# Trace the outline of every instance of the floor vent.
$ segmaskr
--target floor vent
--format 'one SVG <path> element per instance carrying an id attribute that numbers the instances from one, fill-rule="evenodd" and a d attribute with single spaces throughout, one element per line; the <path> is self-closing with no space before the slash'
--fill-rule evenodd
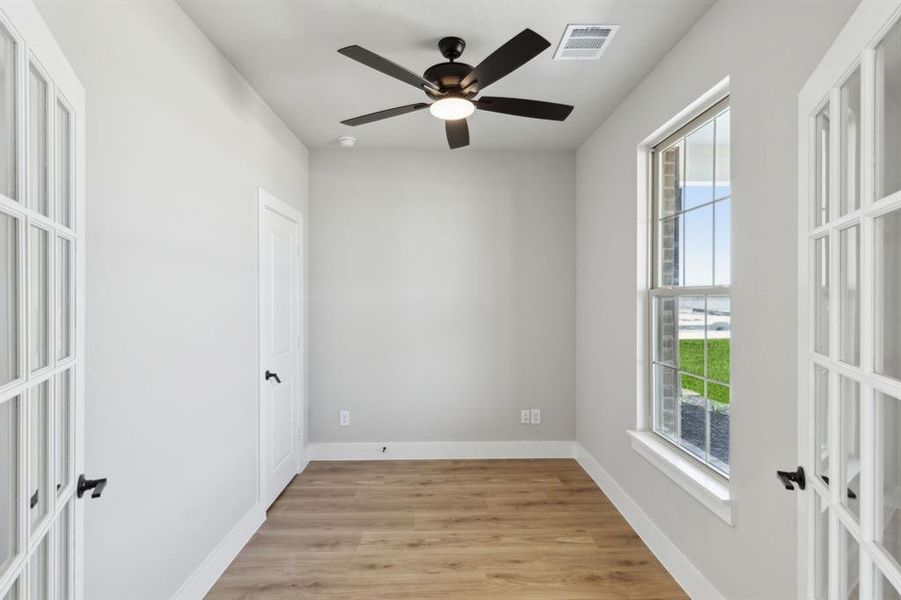
<path id="1" fill-rule="evenodd" d="M 619 27 L 615 25 L 577 25 L 568 25 L 554 55 L 554 60 L 596 60 L 603 54 Z"/>

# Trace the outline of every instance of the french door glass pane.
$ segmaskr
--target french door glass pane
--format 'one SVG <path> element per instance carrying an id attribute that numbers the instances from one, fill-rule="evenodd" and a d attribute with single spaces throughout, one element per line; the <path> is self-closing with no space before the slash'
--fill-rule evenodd
<path id="1" fill-rule="evenodd" d="M 48 169 L 48 151 L 47 144 L 48 122 L 48 84 L 33 65 L 29 70 L 28 103 L 28 159 L 27 164 L 29 188 L 28 195 L 29 200 L 28 205 L 42 214 L 49 216 Z"/>
<path id="2" fill-rule="evenodd" d="M 56 307 L 57 315 L 56 328 L 57 336 L 56 359 L 61 360 L 67 358 L 72 355 L 72 334 L 71 336 L 73 314 L 72 289 L 72 241 L 64 237 L 57 237 L 57 298 Z"/>
<path id="3" fill-rule="evenodd" d="M 16 88 L 16 44 L 9 32 L 0 23 L 0 194 L 14 200 L 17 199 L 16 186 L 16 133 L 15 110 Z"/>
<path id="4" fill-rule="evenodd" d="M 49 546 L 47 540 L 46 535 L 33 555 L 29 562 L 30 600 L 47 600 L 49 597 L 48 581 L 49 571 Z"/>
<path id="5" fill-rule="evenodd" d="M 815 416 L 815 450 L 816 454 L 815 458 L 816 474 L 826 482 L 829 475 L 829 410 L 828 371 L 824 368 L 817 365 L 814 369 L 814 394 Z"/>
<path id="6" fill-rule="evenodd" d="M 875 593 L 875 597 L 884 600 L 901 600 L 901 594 L 882 573 L 878 573 Z"/>
<path id="7" fill-rule="evenodd" d="M 717 118 L 715 124 L 715 141 L 716 145 L 715 164 L 716 177 L 715 186 L 715 199 L 731 197 L 730 154 L 731 135 L 730 128 L 730 112 L 726 111 Z"/>
<path id="8" fill-rule="evenodd" d="M 855 365 L 859 365 L 860 353 L 860 306 L 859 302 L 860 264 L 860 248 L 859 225 L 840 231 L 840 279 L 839 283 L 840 297 L 840 360 Z"/>
<path id="9" fill-rule="evenodd" d="M 875 329 L 876 343 L 876 372 L 901 380 L 901 209 L 875 218 L 875 283 L 876 325 Z"/>
<path id="10" fill-rule="evenodd" d="M 829 222 L 829 215 L 830 163 L 829 159 L 830 153 L 830 128 L 829 105 L 827 104 L 815 118 L 815 163 L 814 208 L 813 212 L 814 218 L 813 223 L 816 227 Z"/>
<path id="11" fill-rule="evenodd" d="M 30 307 L 31 315 L 31 334 L 30 338 L 31 356 L 31 370 L 34 371 L 49 365 L 50 361 L 50 261 L 50 232 L 38 227 L 30 226 L 30 247 L 29 260 L 31 271 Z"/>
<path id="12" fill-rule="evenodd" d="M 2 576 L 11 561 L 17 555 L 18 525 L 18 494 L 19 490 L 18 477 L 19 416 L 20 406 L 18 397 L 14 397 L 0 404 L 0 576 Z"/>
<path id="13" fill-rule="evenodd" d="M 814 278 L 814 351 L 824 355 L 829 355 L 829 287 L 830 272 L 829 239 L 828 236 L 819 238 L 815 241 Z"/>
<path id="14" fill-rule="evenodd" d="M 56 448 L 57 463 L 55 481 L 55 488 L 57 493 L 66 488 L 70 480 L 70 438 L 72 385 L 72 370 L 70 369 L 56 376 L 56 395 L 55 412 L 58 436 Z"/>
<path id="15" fill-rule="evenodd" d="M 3 600 L 19 600 L 19 580 L 17 579 L 3 597 Z"/>
<path id="16" fill-rule="evenodd" d="M 861 162 L 860 144 L 861 124 L 861 85 L 860 70 L 858 67 L 841 88 L 841 162 L 840 175 L 841 179 L 840 196 L 840 214 L 844 215 L 860 207 L 860 184 Z"/>
<path id="17" fill-rule="evenodd" d="M 71 115 L 69 111 L 61 102 L 57 100 L 56 111 L 56 160 L 55 164 L 56 174 L 55 182 L 56 186 L 56 220 L 67 227 L 71 227 L 71 166 Z"/>
<path id="18" fill-rule="evenodd" d="M 30 511 L 30 521 L 33 530 L 48 512 L 49 504 L 49 495 L 46 489 L 49 459 L 48 447 L 49 435 L 49 383 L 45 381 L 30 389 L 28 395 L 29 409 L 28 413 L 29 431 L 29 472 L 28 499 Z"/>
<path id="19" fill-rule="evenodd" d="M 714 212 L 714 285 L 721 286 L 727 286 L 731 284 L 731 199 L 725 199 L 715 203 L 713 208 Z"/>
<path id="20" fill-rule="evenodd" d="M 714 153 L 714 121 L 710 121 L 686 137 L 685 142 L 686 161 L 683 206 L 685 210 L 713 201 L 714 167 L 713 163 Z"/>
<path id="21" fill-rule="evenodd" d="M 20 272 L 18 267 L 19 261 L 20 224 L 19 219 L 11 215 L 0 212 L 0 351 L 0 386 L 17 379 L 20 373 L 20 361 L 19 344 L 22 332 L 19 319 Z"/>
<path id="22" fill-rule="evenodd" d="M 829 515 L 827 506 L 818 493 L 814 493 L 814 546 L 813 550 L 814 568 L 814 587 L 813 594 L 816 600 L 828 600 L 829 576 L 829 562 L 828 558 L 829 544 Z"/>
<path id="23" fill-rule="evenodd" d="M 860 518 L 861 489 L 860 484 L 860 444 L 861 440 L 860 401 L 860 387 L 858 383 L 845 377 L 840 377 L 840 397 L 842 430 L 842 465 L 845 478 L 845 486 L 841 489 L 842 501 L 853 514 Z"/>
<path id="24" fill-rule="evenodd" d="M 858 543 L 855 539 L 845 528 L 841 523 L 836 520 L 837 525 L 840 529 L 839 541 L 840 545 L 840 563 L 841 567 L 840 588 L 841 592 L 840 599 L 856 600 L 860 597 L 859 592 L 860 568 L 860 548 Z"/>
<path id="25" fill-rule="evenodd" d="M 876 519 L 876 539 L 895 560 L 901 563 L 901 434 L 901 400 L 885 394 L 877 394 L 877 491 L 880 495 Z"/>
<path id="26" fill-rule="evenodd" d="M 70 569 L 70 519 L 71 503 L 61 511 L 56 525 L 58 533 L 57 538 L 58 547 L 57 554 L 57 562 L 55 571 L 57 592 L 55 596 L 61 600 L 69 600 L 70 596 L 70 587 L 69 582 L 71 570 Z"/>
<path id="27" fill-rule="evenodd" d="M 654 365 L 654 373 L 655 413 L 654 417 L 655 423 L 655 431 L 673 442 L 677 442 L 677 428 L 678 410 L 676 394 L 678 372 L 674 369 L 659 365 Z"/>
<path id="28" fill-rule="evenodd" d="M 876 171 L 877 199 L 887 196 L 901 189 L 901 171 L 898 167 L 901 162 L 901 96 L 898 92 L 901 87 L 901 26 L 900 21 L 890 31 L 876 49 L 876 76 L 877 82 L 876 99 L 876 129 L 877 133 L 876 156 Z"/>

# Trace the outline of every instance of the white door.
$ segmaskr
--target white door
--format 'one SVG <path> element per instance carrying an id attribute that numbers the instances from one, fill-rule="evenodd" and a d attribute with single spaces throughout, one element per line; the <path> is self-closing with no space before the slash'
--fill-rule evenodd
<path id="1" fill-rule="evenodd" d="M 801 92 L 799 100 L 799 262 L 800 266 L 799 411 L 800 462 L 807 475 L 807 491 L 799 495 L 799 597 L 837 600 L 848 598 L 882 599 L 901 598 L 901 334 L 901 22 L 901 2 L 863 0 Z"/>
<path id="2" fill-rule="evenodd" d="M 269 507 L 300 470 L 303 444 L 303 402 L 304 388 L 302 350 L 302 303 L 303 299 L 302 252 L 302 219 L 299 212 L 260 189 L 259 237 L 260 275 L 260 439 L 261 499 L 265 507 Z"/>
<path id="3" fill-rule="evenodd" d="M 0 4 L 0 598 L 5 600 L 82 598 L 83 502 L 77 500 L 75 475 L 83 470 L 84 360 L 84 90 L 32 2 L 4 2 Z"/>

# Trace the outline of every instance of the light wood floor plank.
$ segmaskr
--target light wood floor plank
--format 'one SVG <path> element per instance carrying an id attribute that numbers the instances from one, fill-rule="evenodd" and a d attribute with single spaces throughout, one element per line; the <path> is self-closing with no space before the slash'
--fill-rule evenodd
<path id="1" fill-rule="evenodd" d="M 270 509 L 267 520 L 207 596 L 211 600 L 281 600 L 301 598 L 339 600 L 435 599 L 568 600 L 673 600 L 687 597 L 575 460 L 547 460 L 488 460 L 313 462 L 297 477 Z"/>

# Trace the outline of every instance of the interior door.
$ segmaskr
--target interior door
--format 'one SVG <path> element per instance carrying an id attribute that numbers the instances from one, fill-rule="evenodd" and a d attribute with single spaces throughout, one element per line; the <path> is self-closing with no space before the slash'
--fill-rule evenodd
<path id="1" fill-rule="evenodd" d="M 4 600 L 81 598 L 82 503 L 77 501 L 75 474 L 81 471 L 83 459 L 84 368 L 84 90 L 32 2 L 5 2 L 0 5 L 0 597 Z"/>
<path id="2" fill-rule="evenodd" d="M 302 362 L 302 223 L 300 213 L 261 189 L 259 231 L 260 253 L 260 423 L 261 499 L 265 507 L 269 507 L 299 471 L 303 444 L 303 400 L 304 386 Z"/>
<path id="3" fill-rule="evenodd" d="M 862 2 L 803 89 L 799 99 L 799 262 L 800 266 L 799 413 L 800 461 L 807 474 L 808 491 L 799 496 L 799 597 L 839 599 L 854 598 L 881 599 L 901 598 L 901 325 L 901 30 L 899 1 Z"/>

